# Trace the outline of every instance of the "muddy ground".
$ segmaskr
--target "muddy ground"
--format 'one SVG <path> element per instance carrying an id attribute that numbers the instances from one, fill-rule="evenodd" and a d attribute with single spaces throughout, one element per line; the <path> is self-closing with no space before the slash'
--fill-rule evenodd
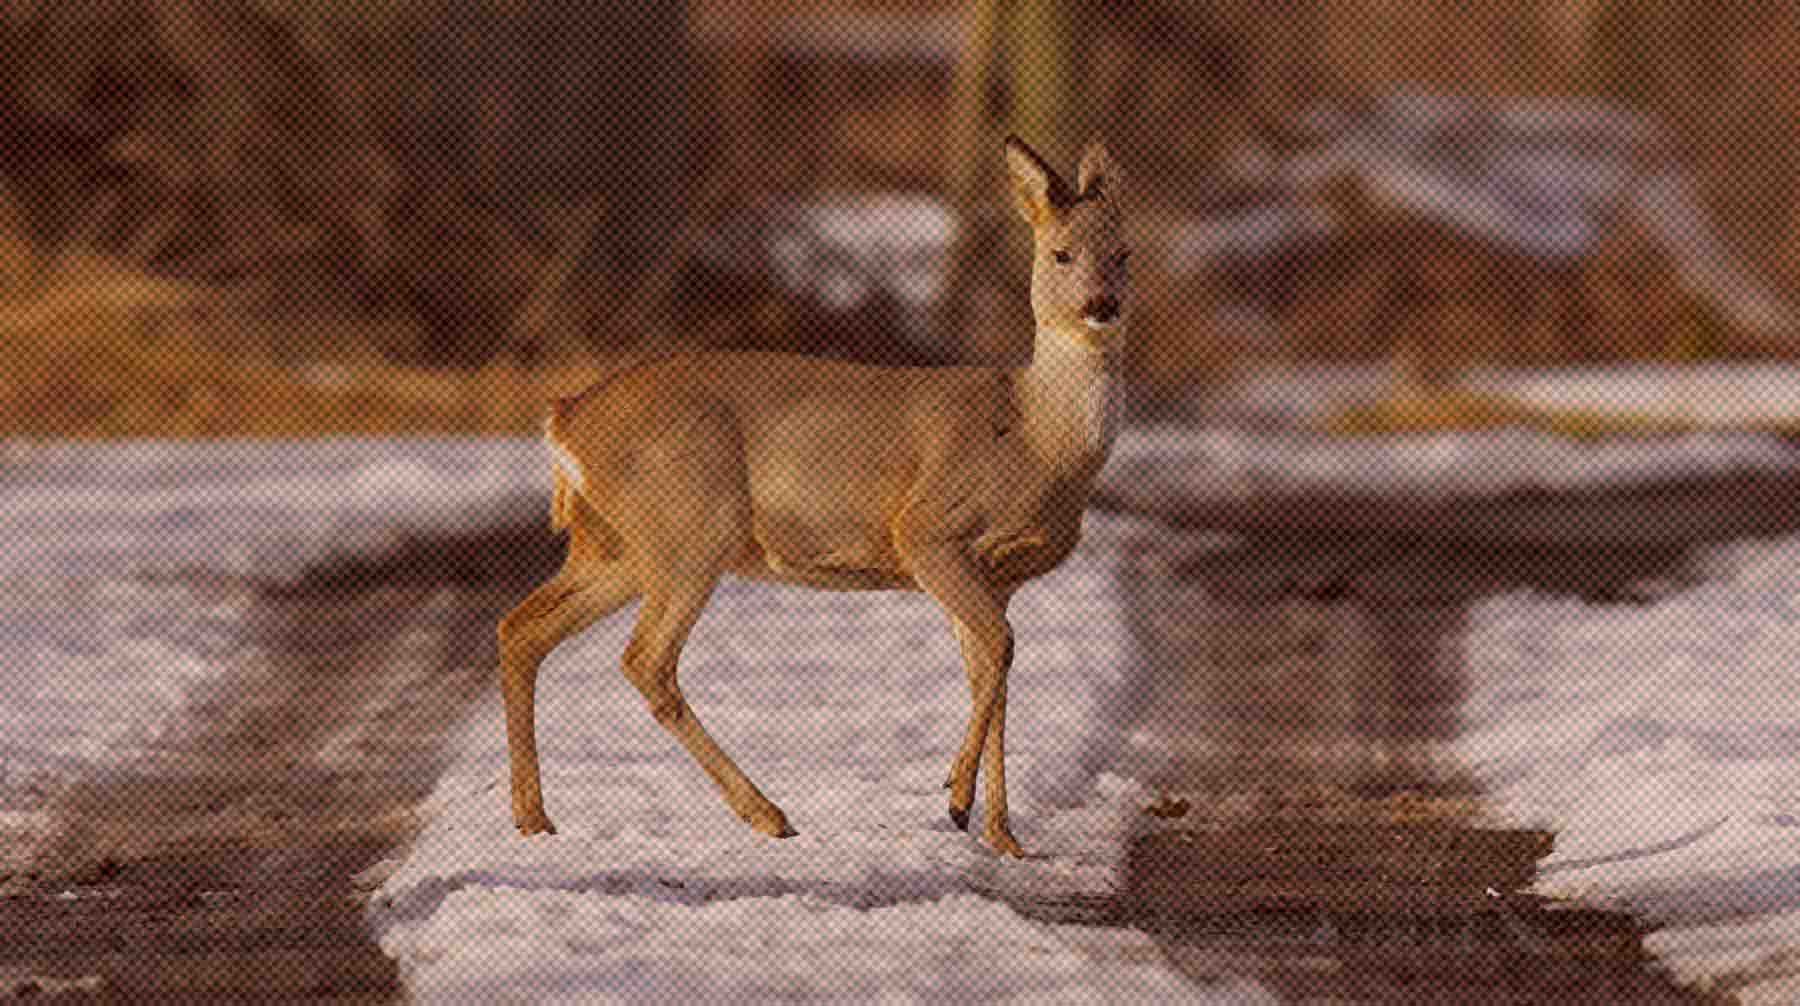
<path id="1" fill-rule="evenodd" d="M 1481 793 L 1440 755 L 1462 695 L 1457 643 L 1467 605 L 1491 592 L 1525 586 L 1618 599 L 1651 594 L 1682 582 L 1698 531 L 1642 547 L 1611 539 L 1448 543 L 1418 529 L 1285 529 L 1255 526 L 1237 548 L 1171 528 L 1147 533 L 1133 554 L 1127 613 L 1150 679 L 1134 710 L 1168 755 L 1152 772 L 1166 799 L 1146 810 L 1130 849 L 1127 890 L 1108 904 L 1016 906 L 1040 918 L 1138 926 L 1153 934 L 1169 960 L 1202 985 L 1230 974 L 1254 976 L 1296 1002 L 1699 1003 L 1709 1000 L 1669 982 L 1643 950 L 1641 925 L 1629 916 L 1545 902 L 1523 892 L 1555 836 L 1479 827 Z M 494 620 L 557 561 L 555 540 L 535 529 L 410 550 L 382 563 L 327 571 L 294 588 L 218 585 L 219 590 L 255 590 L 257 656 L 226 678 L 232 688 L 202 704 L 192 728 L 142 771 L 80 781 L 55 804 L 61 835 L 29 870 L 0 882 L 0 993 L 122 1002 L 389 1002 L 401 996 L 394 964 L 371 942 L 362 908 L 381 861 L 400 852 L 416 827 L 413 811 L 451 754 L 444 746 L 492 677 Z"/>
<path id="2" fill-rule="evenodd" d="M 1675 589 L 1691 574 L 1686 549 L 1517 545 L 1372 534 L 1254 536 L 1235 549 L 1165 531 L 1143 546 L 1126 587 L 1138 652 L 1149 668 L 1141 720 L 1168 755 L 1151 773 L 1160 793 L 1136 829 L 1118 919 L 1151 931 L 1171 962 L 1202 984 L 1232 975 L 1251 975 L 1293 1002 L 1345 1003 L 1670 1004 L 1715 1001 L 1672 983 L 1643 949 L 1644 928 L 1629 915 L 1550 902 L 1527 893 L 1538 862 L 1553 849 L 1554 834 L 1483 826 L 1481 792 L 1447 754 L 1466 687 L 1461 644 L 1469 605 L 1496 591 L 1528 588 L 1619 600 Z"/>
<path id="3" fill-rule="evenodd" d="M 391 1002 L 401 998 L 395 963 L 373 943 L 362 911 L 368 891 L 380 881 L 364 871 L 402 849 L 416 829 L 412 810 L 430 790 L 449 755 L 448 744 L 476 697 L 491 687 L 496 619 L 558 561 L 557 542 L 535 529 L 437 547 L 420 545 L 382 563 L 340 567 L 282 589 L 220 584 L 215 589 L 255 591 L 254 655 L 222 680 L 230 689 L 199 703 L 190 731 L 172 738 L 144 770 L 80 781 L 55 802 L 60 834 L 26 874 L 9 879 L 0 903 L 0 994 L 60 993 L 72 999 L 108 1002 Z"/>

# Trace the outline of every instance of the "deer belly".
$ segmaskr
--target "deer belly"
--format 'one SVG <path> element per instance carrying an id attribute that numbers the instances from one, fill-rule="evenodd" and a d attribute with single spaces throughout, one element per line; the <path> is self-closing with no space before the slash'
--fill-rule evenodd
<path id="1" fill-rule="evenodd" d="M 779 451 L 765 444 L 752 457 L 750 489 L 752 508 L 752 554 L 747 557 L 745 575 L 837 589 L 882 589 L 911 585 L 901 572 L 893 547 L 889 516 L 899 483 L 884 475 L 878 456 L 861 457 L 853 450 L 820 453 L 819 444 L 784 443 Z"/>
<path id="2" fill-rule="evenodd" d="M 792 516 L 759 512 L 755 518 L 750 551 L 737 570 L 743 576 L 838 590 L 890 589 L 911 586 L 911 581 L 900 573 L 893 553 L 875 529 L 856 524 L 822 523 L 795 520 Z"/>

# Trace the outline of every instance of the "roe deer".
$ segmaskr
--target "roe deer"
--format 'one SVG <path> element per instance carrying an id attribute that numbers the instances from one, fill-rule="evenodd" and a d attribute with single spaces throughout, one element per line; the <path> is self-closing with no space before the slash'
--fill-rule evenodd
<path id="1" fill-rule="evenodd" d="M 1023 855 L 1009 828 L 1004 767 L 1005 705 L 1014 638 L 1005 611 L 1019 585 L 1056 567 L 1075 547 L 1092 482 L 1107 458 L 1122 411 L 1122 356 L 1127 280 L 1117 169 L 1101 143 L 1088 145 L 1073 190 L 1026 144 L 1009 136 L 1004 149 L 1015 203 L 1035 234 L 1031 300 L 1036 322 L 1034 359 L 1025 368 L 868 366 L 776 353 L 685 352 L 629 369 L 555 405 L 545 431 L 555 463 L 551 524 L 570 533 L 566 564 L 499 623 L 499 637 L 514 820 L 522 834 L 554 831 L 543 804 L 534 734 L 535 682 L 540 662 L 559 642 L 640 596 L 643 604 L 621 662 L 654 716 L 711 776 L 730 808 L 761 833 L 792 836 L 787 820 L 713 740 L 690 709 L 677 682 L 678 654 L 720 577 L 726 573 L 837 590 L 923 590 L 943 606 L 958 637 L 973 701 L 967 729 L 949 772 L 949 815 L 966 831 L 980 762 L 986 767 L 984 838 L 1001 854 Z"/>

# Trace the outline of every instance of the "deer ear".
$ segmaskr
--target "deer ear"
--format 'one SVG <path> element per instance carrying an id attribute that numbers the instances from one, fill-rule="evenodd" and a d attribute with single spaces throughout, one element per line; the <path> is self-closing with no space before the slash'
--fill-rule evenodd
<path id="1" fill-rule="evenodd" d="M 1045 220 L 1057 208 L 1071 201 L 1067 186 L 1049 165 L 1026 144 L 1015 136 L 1008 136 L 1005 142 L 1004 151 L 1014 199 L 1020 213 L 1028 223 L 1036 226 Z"/>
<path id="2" fill-rule="evenodd" d="M 1096 138 L 1087 145 L 1079 162 L 1077 188 L 1081 197 L 1103 197 L 1117 202 L 1122 185 L 1119 169 L 1102 140 Z"/>

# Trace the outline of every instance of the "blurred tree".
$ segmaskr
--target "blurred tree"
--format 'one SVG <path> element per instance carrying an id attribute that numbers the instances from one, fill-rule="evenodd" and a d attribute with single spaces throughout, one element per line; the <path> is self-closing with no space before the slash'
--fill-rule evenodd
<path id="1" fill-rule="evenodd" d="M 374 82 L 385 148 L 397 159 L 404 183 L 391 223 L 403 251 L 397 277 L 411 306 L 433 323 L 426 356 L 446 362 L 481 360 L 509 339 L 512 319 L 534 290 L 542 295 L 546 270 L 593 278 L 604 291 L 628 290 L 656 261 L 670 222 L 685 218 L 696 181 L 693 112 L 699 97 L 687 41 L 684 7 L 676 4 L 593 5 L 582 0 L 540 0 L 531 4 L 467 3 L 456 0 L 407 0 L 398 62 L 363 66 Z M 569 245 L 572 213 L 591 242 L 584 249 Z M 610 314 L 620 305 L 602 302 L 595 313 Z"/>
<path id="2" fill-rule="evenodd" d="M 1081 102 L 1087 20 L 1094 6 L 1074 0 L 973 0 L 967 10 L 964 41 L 955 77 L 947 168 L 948 197 L 961 216 L 949 259 L 938 321 L 939 343 L 949 355 L 992 361 L 1017 357 L 1030 345 L 1029 314 L 1018 308 L 1020 281 L 1015 261 L 1023 244 L 1008 207 L 995 214 L 1000 142 L 1007 133 L 1017 133 L 1065 171 L 1091 121 Z"/>

